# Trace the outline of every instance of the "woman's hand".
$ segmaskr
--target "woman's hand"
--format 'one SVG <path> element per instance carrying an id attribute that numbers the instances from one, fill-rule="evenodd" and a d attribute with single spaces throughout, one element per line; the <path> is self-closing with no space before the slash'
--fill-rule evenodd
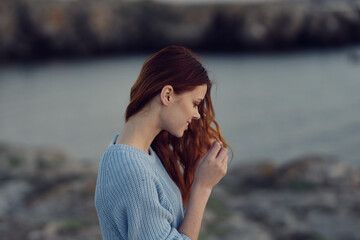
<path id="1" fill-rule="evenodd" d="M 214 142 L 212 146 L 200 160 L 198 164 L 197 168 L 195 172 L 194 181 L 193 185 L 196 186 L 205 188 L 211 190 L 225 175 L 227 171 L 228 151 L 227 149 L 222 147 L 218 142 Z"/>
<path id="2" fill-rule="evenodd" d="M 199 234 L 202 220 L 206 205 L 211 193 L 212 189 L 225 175 L 227 170 L 228 150 L 222 147 L 218 142 L 214 142 L 212 146 L 200 160 L 196 169 L 192 188 L 190 197 L 185 216 L 181 225 L 179 231 L 187 236 L 192 240 L 198 239 Z"/>

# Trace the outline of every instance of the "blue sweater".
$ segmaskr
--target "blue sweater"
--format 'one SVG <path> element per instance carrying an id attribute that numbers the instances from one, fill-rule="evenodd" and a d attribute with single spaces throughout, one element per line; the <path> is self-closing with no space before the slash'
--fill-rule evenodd
<path id="1" fill-rule="evenodd" d="M 100 163 L 97 180 L 95 195 L 95 204 L 99 220 L 103 238 L 105 240 L 136 239 L 152 239 L 156 240 L 167 239 L 179 239 L 191 240 L 187 236 L 178 232 L 178 229 L 182 222 L 184 215 L 184 211 L 182 201 L 181 194 L 177 186 L 169 176 L 155 152 L 150 148 L 150 155 L 143 151 L 132 146 L 120 144 L 115 144 L 117 134 L 104 153 Z"/>

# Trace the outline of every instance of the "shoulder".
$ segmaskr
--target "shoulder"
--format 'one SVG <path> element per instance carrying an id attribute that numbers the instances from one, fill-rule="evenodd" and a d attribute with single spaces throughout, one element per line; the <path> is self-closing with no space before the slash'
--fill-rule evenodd
<path id="1" fill-rule="evenodd" d="M 151 173 L 151 168 L 150 159 L 148 155 L 144 152 L 138 149 L 127 148 L 123 146 L 115 146 L 107 149 L 104 154 L 101 160 L 100 168 L 105 168 L 107 172 L 122 173 L 122 174 L 135 173 Z"/>
<path id="2" fill-rule="evenodd" d="M 97 181 L 97 193 L 104 197 L 109 196 L 109 193 L 122 193 L 124 194 L 116 194 L 119 196 L 124 196 L 129 195 L 124 193 L 143 192 L 142 188 L 157 188 L 157 178 L 152 168 L 146 153 L 143 153 L 131 150 L 119 148 L 120 147 L 114 148 L 110 147 L 105 152 L 101 160 L 98 172 Z"/>

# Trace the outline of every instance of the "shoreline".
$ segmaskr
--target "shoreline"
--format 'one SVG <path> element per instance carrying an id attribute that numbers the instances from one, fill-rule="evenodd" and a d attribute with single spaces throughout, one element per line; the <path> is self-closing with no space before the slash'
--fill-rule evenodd
<path id="1" fill-rule="evenodd" d="M 290 51 L 313 48 L 330 48 L 360 44 L 360 1 L 275 1 L 228 3 L 214 3 L 194 5 L 144 1 L 126 2 L 107 1 L 101 2 L 83 0 L 73 1 L 43 1 L 19 0 L 11 1 L 7 0 L 0 3 L 0 7 L 3 18 L 0 28 L 0 62 L 15 61 L 30 61 L 34 59 L 50 59 L 54 58 L 67 59 L 117 55 L 127 53 L 151 52 L 168 45 L 183 45 L 199 52 L 267 52 Z"/>
<path id="2" fill-rule="evenodd" d="M 355 168 L 338 159 L 319 155 L 309 155 L 300 157 L 292 162 L 278 165 L 270 162 L 246 163 L 236 164 L 215 187 L 207 205 L 199 239 L 257 239 L 261 240 L 286 239 L 345 239 L 355 239 L 360 233 L 358 226 L 360 211 L 360 168 Z M 76 162 L 60 150 L 43 148 L 23 148 L 19 146 L 0 146 L 0 189 L 3 194 L 0 195 L 0 236 L 6 236 L 8 240 L 27 239 L 31 240 L 54 239 L 96 240 L 102 237 L 93 201 L 97 174 L 97 163 L 87 164 Z M 13 231 L 14 224 L 18 227 Z"/>

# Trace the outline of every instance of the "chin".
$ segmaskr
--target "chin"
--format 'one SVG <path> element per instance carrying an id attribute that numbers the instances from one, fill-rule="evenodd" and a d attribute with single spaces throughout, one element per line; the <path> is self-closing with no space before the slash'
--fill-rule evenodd
<path id="1" fill-rule="evenodd" d="M 174 135 L 175 137 L 180 138 L 184 136 L 184 132 Z"/>
<path id="2" fill-rule="evenodd" d="M 182 132 L 168 132 L 173 136 L 179 138 L 183 137 L 184 133 L 184 131 L 180 131 Z"/>

